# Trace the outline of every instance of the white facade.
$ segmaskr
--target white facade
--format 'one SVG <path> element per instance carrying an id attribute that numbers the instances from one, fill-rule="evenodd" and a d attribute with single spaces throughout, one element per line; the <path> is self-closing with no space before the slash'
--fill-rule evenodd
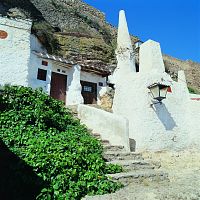
<path id="1" fill-rule="evenodd" d="M 42 88 L 46 93 L 50 94 L 51 73 L 52 71 L 52 62 L 45 59 L 42 59 L 37 56 L 33 51 L 41 52 L 46 52 L 46 51 L 42 45 L 40 43 L 37 38 L 33 35 L 30 36 L 31 40 L 31 44 L 30 48 L 31 54 L 30 59 L 29 74 L 28 78 L 29 86 L 35 89 L 38 88 Z M 47 71 L 47 76 L 46 81 L 39 80 L 37 79 L 38 69 L 48 70 Z M 48 66 L 46 66 L 42 65 L 42 60 L 48 62 Z"/>
<path id="2" fill-rule="evenodd" d="M 79 117 L 82 123 L 84 123 L 88 128 L 92 129 L 94 133 L 101 133 L 101 139 L 109 141 L 111 145 L 123 145 L 126 151 L 130 151 L 129 139 L 128 120 L 125 118 L 121 116 L 111 113 L 105 111 L 100 109 L 85 105 L 79 105 L 78 107 L 78 111 Z"/>
<path id="3" fill-rule="evenodd" d="M 65 75 L 67 77 L 66 86 L 66 99 L 65 101 L 67 105 L 73 105 L 83 103 L 83 98 L 81 94 L 81 86 L 80 81 L 86 81 L 91 82 L 97 84 L 97 100 L 98 104 L 100 100 L 100 92 L 105 91 L 106 85 L 106 78 L 99 75 L 82 71 L 80 66 L 75 64 L 68 65 L 59 61 L 48 58 L 48 56 L 44 58 L 39 56 L 36 52 L 47 53 L 46 49 L 42 46 L 38 39 L 33 35 L 31 33 L 32 22 L 30 20 L 12 19 L 5 17 L 0 17 L 0 32 L 5 32 L 9 35 L 5 38 L 0 38 L 0 85 L 8 84 L 17 85 L 29 86 L 33 88 L 41 88 L 50 95 L 51 91 L 51 86 L 52 72 L 59 74 Z M 46 71 L 46 76 L 45 80 L 38 80 L 38 70 L 42 70 Z M 99 82 L 101 82 L 103 86 L 99 86 Z M 44 62 L 48 63 L 45 65 L 42 63 Z"/>
<path id="4" fill-rule="evenodd" d="M 192 101 L 187 88 L 184 72 L 180 71 L 178 75 L 178 82 L 173 81 L 169 75 L 165 71 L 162 55 L 159 43 L 149 40 L 140 46 L 139 57 L 139 73 L 134 72 L 127 73 L 132 66 L 132 62 L 128 67 L 127 63 L 130 63 L 131 59 L 127 56 L 127 61 L 124 61 L 124 64 L 120 62 L 119 67 L 122 73 L 120 73 L 116 83 L 116 88 L 113 106 L 113 112 L 119 115 L 126 117 L 129 121 L 129 137 L 136 141 L 136 150 L 177 150 L 193 146 L 196 144 L 196 146 L 200 147 L 197 138 L 200 139 L 200 125 L 199 121 L 200 105 L 200 101 Z M 167 94 L 167 98 L 163 100 L 162 104 L 155 102 L 152 97 L 150 91 L 147 87 L 152 84 L 159 82 L 171 86 L 172 92 Z M 124 43 L 119 40 L 129 41 L 121 36 L 117 39 L 119 44 Z M 124 52 L 117 52 L 117 57 L 123 57 Z"/>
<path id="5" fill-rule="evenodd" d="M 27 20 L 11 19 L 3 17 L 0 17 L 0 31 L 3 31 L 7 33 L 7 37 L 3 39 L 0 39 L 0 84 L 14 84 L 28 86 L 28 67 L 30 64 L 30 53 L 31 55 L 30 48 L 30 34 L 32 23 L 31 21 Z"/>

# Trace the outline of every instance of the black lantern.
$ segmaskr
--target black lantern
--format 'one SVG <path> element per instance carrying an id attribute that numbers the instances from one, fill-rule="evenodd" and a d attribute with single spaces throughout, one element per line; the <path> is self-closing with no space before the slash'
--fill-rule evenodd
<path id="1" fill-rule="evenodd" d="M 161 103 L 164 98 L 165 100 L 167 93 L 169 87 L 170 89 L 170 86 L 160 83 L 155 83 L 153 84 L 149 86 L 148 85 L 148 89 L 152 92 L 151 93 L 154 99 Z"/>

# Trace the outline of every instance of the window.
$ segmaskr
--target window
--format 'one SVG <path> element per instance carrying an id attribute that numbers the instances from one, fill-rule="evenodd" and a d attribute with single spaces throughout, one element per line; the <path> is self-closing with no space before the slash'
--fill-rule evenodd
<path id="1" fill-rule="evenodd" d="M 47 71 L 48 70 L 38 69 L 37 79 L 40 80 L 46 81 Z"/>
<path id="2" fill-rule="evenodd" d="M 99 86 L 103 87 L 101 86 L 103 86 L 103 83 L 101 82 L 99 82 Z"/>
<path id="3" fill-rule="evenodd" d="M 139 72 L 139 64 L 137 63 L 135 64 L 136 68 L 136 72 Z"/>
<path id="4" fill-rule="evenodd" d="M 43 60 L 42 63 L 43 64 L 41 65 L 48 66 L 48 62 Z"/>
<path id="5" fill-rule="evenodd" d="M 92 92 L 92 87 L 88 86 L 84 86 L 83 89 L 84 92 Z"/>

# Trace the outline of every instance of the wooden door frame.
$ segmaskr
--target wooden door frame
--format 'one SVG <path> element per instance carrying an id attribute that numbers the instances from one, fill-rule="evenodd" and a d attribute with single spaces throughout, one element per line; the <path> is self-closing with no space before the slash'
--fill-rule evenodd
<path id="1" fill-rule="evenodd" d="M 52 78 L 55 73 L 57 76 L 61 76 L 65 77 L 65 87 L 64 85 L 65 89 L 64 94 L 65 95 L 64 100 L 62 100 L 55 98 L 56 99 L 64 102 L 66 106 L 67 98 L 67 90 L 68 78 L 67 74 L 60 73 L 53 71 L 52 70 L 51 75 L 50 90 L 50 95 L 52 98 L 52 81 L 53 79 Z"/>

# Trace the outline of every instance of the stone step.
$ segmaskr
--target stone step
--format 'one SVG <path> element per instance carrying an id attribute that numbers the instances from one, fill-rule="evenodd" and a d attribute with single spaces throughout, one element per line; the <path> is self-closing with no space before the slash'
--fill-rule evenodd
<path id="1" fill-rule="evenodd" d="M 144 170 L 136 170 L 128 172 L 119 173 L 115 174 L 108 174 L 107 177 L 109 177 L 111 180 L 120 182 L 124 184 L 125 185 L 129 185 L 129 184 L 134 182 L 135 183 L 139 183 L 145 181 L 159 181 L 168 180 L 168 174 L 161 171 L 156 171 L 151 169 L 148 169 Z"/>
<path id="2" fill-rule="evenodd" d="M 117 152 L 122 151 L 120 152 L 125 152 L 124 146 L 116 145 L 112 145 L 104 144 L 103 146 L 105 154 L 108 150 L 109 152 L 112 151 L 116 152 L 117 150 Z"/>
<path id="3" fill-rule="evenodd" d="M 130 152 L 114 151 L 107 151 L 104 153 L 104 157 L 107 161 L 118 160 L 144 160 L 144 158 L 143 158 L 141 153 Z"/>
<path id="4" fill-rule="evenodd" d="M 109 140 L 106 140 L 98 139 L 102 142 L 103 146 L 106 145 L 110 145 L 110 144 Z"/>
<path id="5" fill-rule="evenodd" d="M 98 133 L 92 133 L 92 136 L 96 138 L 97 139 L 101 139 L 101 135 Z"/>
<path id="6" fill-rule="evenodd" d="M 147 162 L 143 160 L 115 160 L 113 161 L 107 162 L 107 164 L 116 164 L 122 166 L 123 170 L 126 171 L 134 170 L 138 170 L 145 169 L 143 170 L 149 169 L 153 169 L 156 167 Z"/>

